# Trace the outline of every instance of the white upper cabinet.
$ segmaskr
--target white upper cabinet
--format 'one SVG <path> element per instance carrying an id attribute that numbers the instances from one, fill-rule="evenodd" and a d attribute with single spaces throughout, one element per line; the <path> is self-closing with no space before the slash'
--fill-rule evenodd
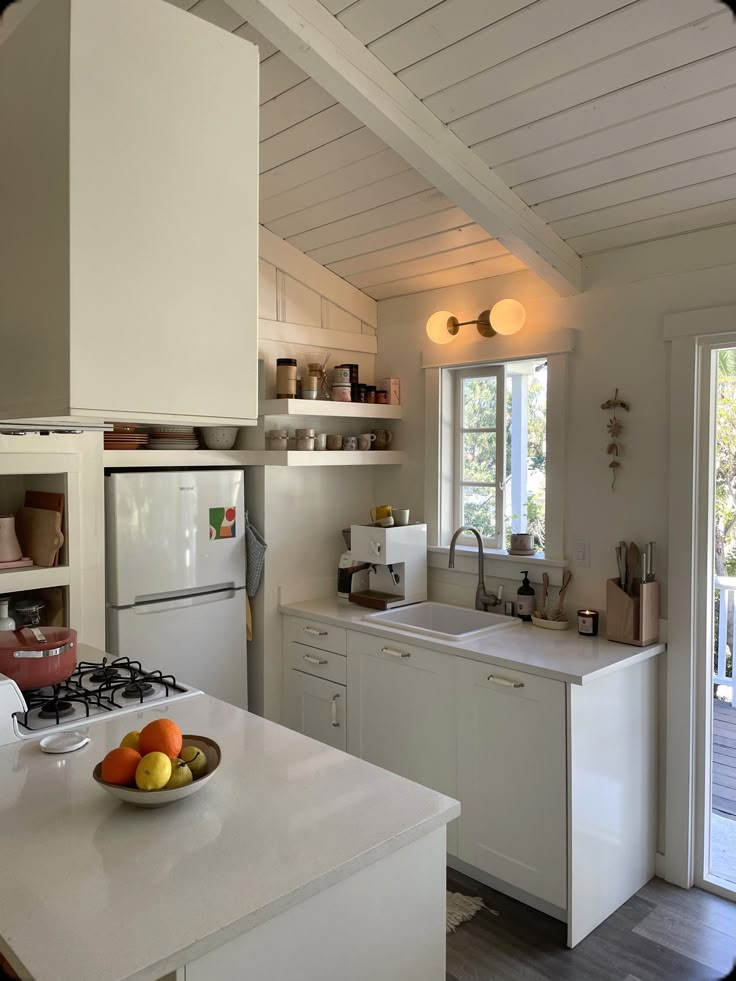
<path id="1" fill-rule="evenodd" d="M 0 419 L 77 418 L 244 424 L 257 418 L 258 142 L 258 52 L 255 46 L 161 0 L 42 0 L 0 47 L 0 215 L 0 333 L 5 370 L 0 398 Z"/>

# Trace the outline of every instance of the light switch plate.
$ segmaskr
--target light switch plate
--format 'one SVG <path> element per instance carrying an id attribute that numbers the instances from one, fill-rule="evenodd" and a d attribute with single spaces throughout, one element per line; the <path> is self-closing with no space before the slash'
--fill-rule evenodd
<path id="1" fill-rule="evenodd" d="M 576 566 L 586 568 L 590 566 L 590 545 L 589 540 L 579 539 L 574 543 L 574 558 Z"/>

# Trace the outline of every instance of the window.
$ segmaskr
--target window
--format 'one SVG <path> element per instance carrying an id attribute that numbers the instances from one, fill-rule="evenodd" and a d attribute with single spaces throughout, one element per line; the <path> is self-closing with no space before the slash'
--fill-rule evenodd
<path id="1" fill-rule="evenodd" d="M 445 427 L 442 439 L 452 444 L 442 448 L 443 470 L 451 468 L 451 474 L 442 473 L 442 482 L 451 496 L 451 505 L 446 511 L 454 528 L 443 530 L 445 539 L 460 525 L 470 525 L 478 529 L 486 545 L 492 548 L 508 548 L 511 532 L 527 532 L 533 534 L 536 551 L 545 551 L 547 360 L 530 360 L 461 368 L 443 368 L 443 389 L 451 396 L 452 424 Z"/>

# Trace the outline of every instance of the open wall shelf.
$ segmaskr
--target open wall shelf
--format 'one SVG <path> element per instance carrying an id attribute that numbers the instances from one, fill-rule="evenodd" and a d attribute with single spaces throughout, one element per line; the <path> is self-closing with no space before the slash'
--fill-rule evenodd
<path id="1" fill-rule="evenodd" d="M 216 467 L 275 466 L 305 467 L 324 466 L 361 466 L 396 465 L 405 462 L 405 454 L 401 451 L 296 451 L 240 450 L 222 451 L 200 450 L 187 451 L 145 450 L 107 450 L 102 454 L 105 468 L 118 469 Z"/>
<path id="2" fill-rule="evenodd" d="M 398 405 L 384 405 L 297 399 L 276 399 L 260 402 L 259 415 L 269 417 L 279 416 L 286 417 L 358 419 L 377 420 L 400 419 L 402 415 L 402 407 Z"/>

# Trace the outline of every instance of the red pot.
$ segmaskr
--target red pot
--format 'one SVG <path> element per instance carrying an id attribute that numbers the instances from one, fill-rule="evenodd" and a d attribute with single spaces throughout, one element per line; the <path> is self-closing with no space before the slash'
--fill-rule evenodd
<path id="1" fill-rule="evenodd" d="M 15 682 L 22 691 L 40 688 L 58 683 L 68 678 L 77 666 L 77 634 L 74 629 L 63 627 L 26 627 L 16 631 L 0 631 L 0 672 Z"/>

